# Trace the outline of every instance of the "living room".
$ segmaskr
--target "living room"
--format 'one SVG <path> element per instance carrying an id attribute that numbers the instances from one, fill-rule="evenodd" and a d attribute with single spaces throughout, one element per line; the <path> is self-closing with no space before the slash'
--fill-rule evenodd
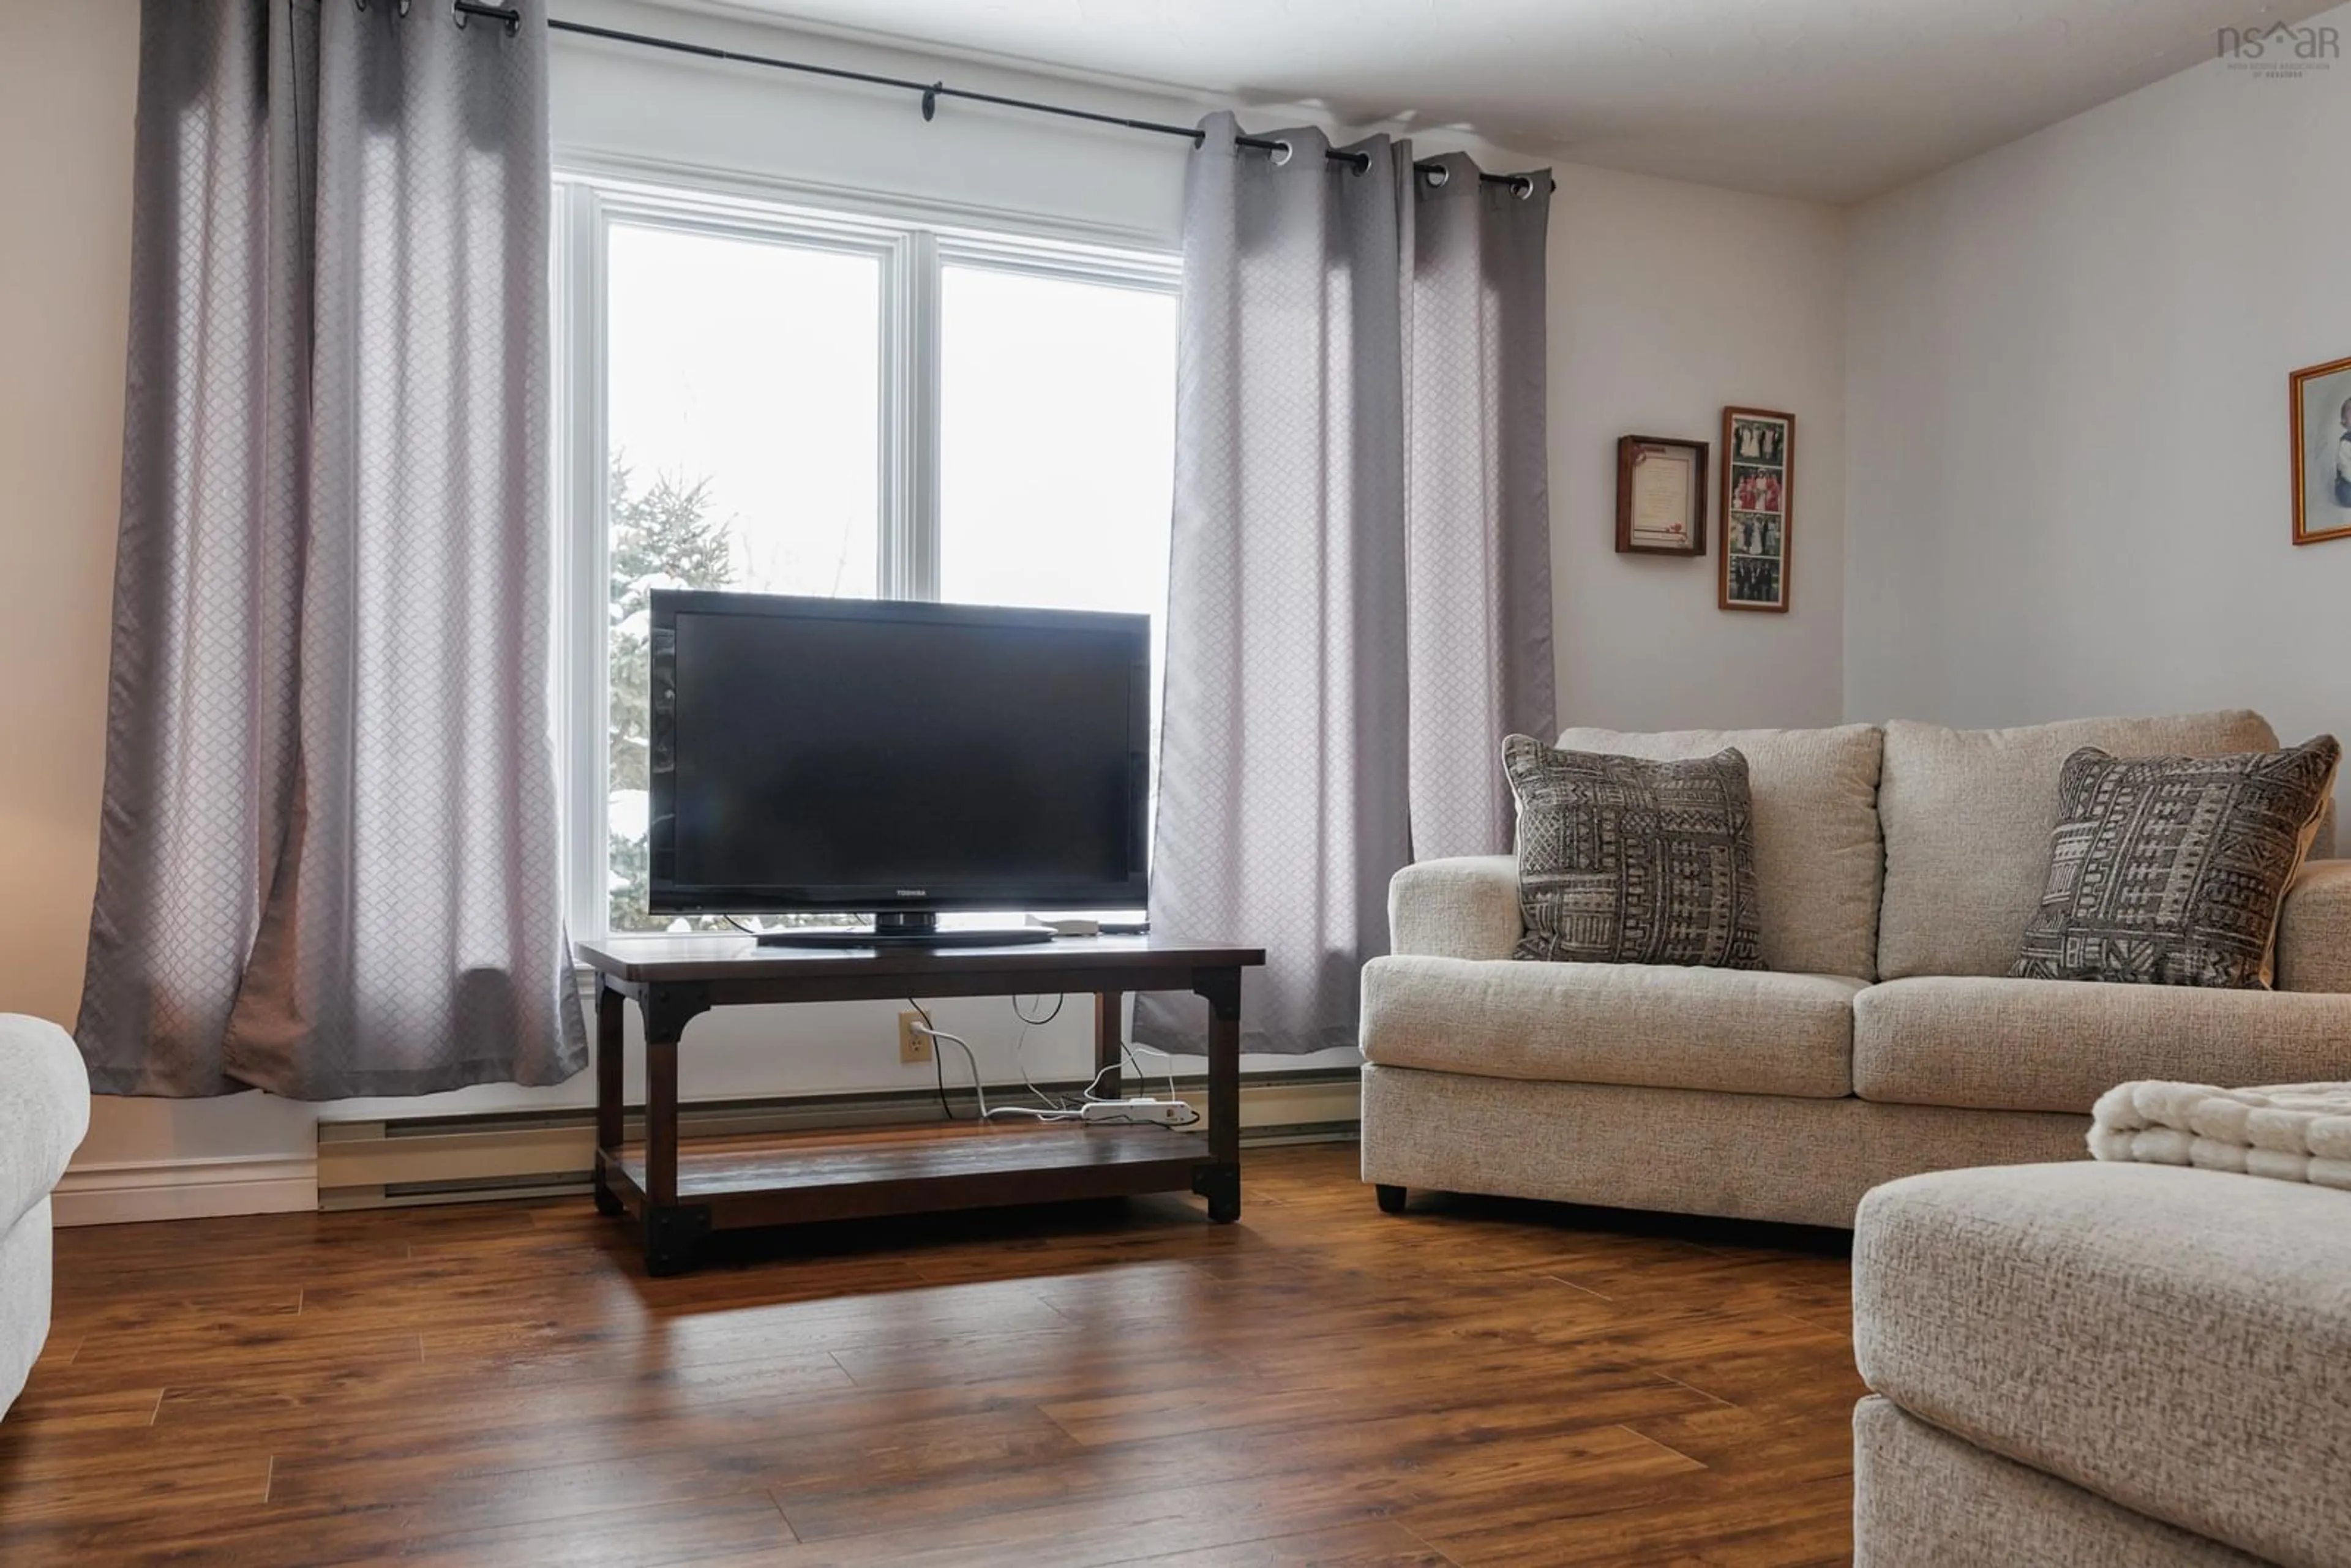
<path id="1" fill-rule="evenodd" d="M 2350 12 L 2297 5 L 1544 5 L 960 6 L 944 0 L 9 1 L 0 11 L 0 463 L 24 595 L 8 621 L 0 1053 L 0 1561 L 33 1562 L 2350 1563 L 2351 878 L 2335 828 L 2351 560 L 2351 319 L 2333 154 L 2351 135 Z M 717 743 L 782 792 L 747 818 L 705 789 Z M 694 658 L 696 614 L 769 641 L 721 673 Z M 778 810 L 810 755 L 831 806 Z M 1067 791 L 1071 758 L 1117 771 L 1110 794 Z"/>

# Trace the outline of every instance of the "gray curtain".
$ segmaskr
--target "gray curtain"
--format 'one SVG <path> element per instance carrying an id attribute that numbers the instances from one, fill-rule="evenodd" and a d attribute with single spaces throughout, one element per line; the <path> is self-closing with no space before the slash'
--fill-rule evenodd
<path id="1" fill-rule="evenodd" d="M 1499 761 L 1501 737 L 1514 731 L 1549 739 L 1556 730 L 1547 453 L 1546 241 L 1551 188 L 1547 172 L 1517 186 L 1481 183 L 1476 164 L 1456 153 L 1414 181 L 1413 242 L 1406 287 L 1405 417 L 1410 815 L 1414 860 L 1509 851 L 1516 811 Z"/>
<path id="2" fill-rule="evenodd" d="M 1151 907 L 1155 930 L 1264 945 L 1269 964 L 1244 981 L 1244 1050 L 1290 1054 L 1354 1043 L 1360 967 L 1386 949 L 1385 886 L 1412 858 L 1508 848 L 1511 814 L 1498 760 L 1503 734 L 1553 727 L 1544 396 L 1543 248 L 1550 181 L 1486 187 L 1466 158 L 1446 158 L 1441 176 L 1416 173 L 1409 144 L 1376 137 L 1352 146 L 1369 160 L 1362 172 L 1325 159 L 1326 140 L 1314 130 L 1276 131 L 1289 156 L 1238 148 L 1230 115 L 1208 118 L 1187 176 L 1167 661 Z M 1138 998 L 1135 1037 L 1160 1049 L 1197 1051 L 1204 1034 L 1196 1002 Z"/>
<path id="3" fill-rule="evenodd" d="M 455 26 L 447 5 L 328 0 L 147 0 L 142 19 L 125 452 L 99 871 L 78 1036 L 100 1092 L 203 1096 L 254 1086 L 304 1099 L 429 1092 L 484 1081 L 558 1082 L 586 1060 L 560 919 L 549 676 L 552 573 L 548 485 L 549 179 L 544 26 Z"/>

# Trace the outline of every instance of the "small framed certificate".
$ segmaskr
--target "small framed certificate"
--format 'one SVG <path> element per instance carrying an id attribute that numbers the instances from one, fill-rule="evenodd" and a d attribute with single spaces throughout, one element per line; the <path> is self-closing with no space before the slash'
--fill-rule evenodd
<path id="1" fill-rule="evenodd" d="M 1709 449 L 1708 443 L 1631 435 L 1619 438 L 1618 450 L 1616 549 L 1619 553 L 1647 553 L 1693 557 L 1706 554 L 1706 484 Z"/>

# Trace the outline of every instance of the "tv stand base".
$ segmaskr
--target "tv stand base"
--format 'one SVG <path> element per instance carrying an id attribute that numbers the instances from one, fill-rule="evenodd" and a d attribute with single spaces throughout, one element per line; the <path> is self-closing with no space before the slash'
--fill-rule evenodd
<path id="1" fill-rule="evenodd" d="M 747 950 L 738 938 L 621 937 L 577 947 L 578 957 L 596 970 L 597 1209 L 634 1218 L 648 1275 L 668 1275 L 693 1269 L 718 1231 L 1188 1190 L 1206 1198 L 1208 1219 L 1228 1225 L 1240 1218 L 1239 1071 L 1242 970 L 1264 964 L 1263 950 L 1145 936 L 1105 936 L 1096 939 L 995 952 L 873 951 Z M 1191 992 L 1207 1003 L 1207 1099 L 1205 1131 L 1186 1131 L 1139 1116 L 1044 1125 L 961 1121 L 880 1129 L 717 1137 L 688 1145 L 680 1140 L 679 1054 L 689 1022 L 716 1006 L 1092 993 L 1097 1093 L 1123 1101 L 1123 999 L 1133 991 Z M 632 999 L 643 1017 L 646 1096 L 642 1141 L 624 1142 L 623 1005 Z"/>

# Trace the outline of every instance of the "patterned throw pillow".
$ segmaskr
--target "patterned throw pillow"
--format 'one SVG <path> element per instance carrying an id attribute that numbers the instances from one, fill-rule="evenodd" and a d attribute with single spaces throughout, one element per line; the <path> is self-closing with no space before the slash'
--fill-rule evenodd
<path id="1" fill-rule="evenodd" d="M 2284 897 L 2309 848 L 2337 770 L 2341 749 L 2333 737 L 2321 737 L 2288 750 L 2201 758 L 2173 757 L 2125 760 L 2086 747 L 2069 757 L 2060 776 L 2060 811 L 2043 903 L 2028 927 L 2011 977 L 2267 989 L 2272 980 L 2274 935 Z"/>
<path id="2" fill-rule="evenodd" d="M 1731 747 L 1706 758 L 1663 761 L 1556 749 L 1524 735 L 1506 739 L 1503 762 L 1519 805 L 1516 858 L 1524 934 L 1513 955 L 1523 959 L 1761 968 L 1747 759 Z"/>

